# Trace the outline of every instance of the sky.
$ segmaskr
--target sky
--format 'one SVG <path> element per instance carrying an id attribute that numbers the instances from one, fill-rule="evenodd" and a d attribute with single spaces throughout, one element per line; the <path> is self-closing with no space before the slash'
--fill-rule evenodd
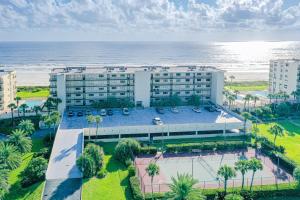
<path id="1" fill-rule="evenodd" d="M 260 40 L 269 41 L 292 40 L 300 40 L 300 0 L 0 0 L 0 41 L 166 41 L 199 41 L 203 42 L 212 41 L 245 41 Z"/>

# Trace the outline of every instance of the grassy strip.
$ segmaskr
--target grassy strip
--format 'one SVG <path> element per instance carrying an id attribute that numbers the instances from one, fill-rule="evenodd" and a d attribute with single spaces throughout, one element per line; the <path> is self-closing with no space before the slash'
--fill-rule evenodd
<path id="1" fill-rule="evenodd" d="M 21 99 L 26 99 L 43 98 L 47 98 L 49 95 L 50 90 L 49 87 L 45 86 L 19 86 L 21 87 L 17 87 L 17 96 L 23 98 Z"/>
<path id="2" fill-rule="evenodd" d="M 268 88 L 268 82 L 266 81 L 252 81 L 250 82 L 232 82 L 234 83 L 227 82 L 225 86 L 225 89 L 230 90 L 247 91 L 260 91 L 267 90 Z"/>
<path id="3" fill-rule="evenodd" d="M 103 147 L 105 154 L 104 161 L 106 169 L 108 173 L 106 177 L 101 179 L 95 178 L 85 179 L 83 185 L 82 198 L 83 200 L 94 199 L 117 199 L 119 200 L 132 199 L 129 183 L 128 172 L 127 168 L 121 163 L 113 158 L 113 153 L 116 143 L 103 143 L 99 144 Z"/>
<path id="4" fill-rule="evenodd" d="M 40 182 L 26 188 L 22 188 L 21 185 L 21 174 L 25 169 L 28 165 L 33 156 L 34 152 L 38 152 L 40 149 L 44 147 L 42 139 L 34 139 L 33 141 L 32 139 L 33 145 L 32 152 L 24 154 L 22 158 L 22 162 L 20 166 L 16 169 L 10 172 L 9 177 L 9 183 L 11 186 L 9 193 L 4 197 L 4 200 L 12 200 L 10 199 L 19 200 L 34 200 L 39 199 L 41 198 L 44 182 Z"/>

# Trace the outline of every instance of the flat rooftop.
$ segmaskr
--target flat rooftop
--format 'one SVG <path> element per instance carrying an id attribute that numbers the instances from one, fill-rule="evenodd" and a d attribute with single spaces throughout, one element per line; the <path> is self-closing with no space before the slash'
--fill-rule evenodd
<path id="1" fill-rule="evenodd" d="M 227 112 L 223 110 L 220 112 L 210 112 L 201 107 L 201 113 L 197 113 L 192 110 L 193 107 L 185 106 L 183 107 L 178 107 L 179 113 L 172 113 L 169 108 L 165 108 L 165 114 L 158 114 L 154 108 L 136 109 L 138 108 L 130 109 L 130 114 L 127 116 L 123 115 L 121 109 L 113 109 L 113 116 L 104 116 L 100 127 L 108 127 L 131 126 L 141 126 L 150 125 L 157 126 L 152 124 L 152 118 L 159 117 L 165 125 L 179 124 L 194 123 L 239 123 L 243 122 L 242 120 Z M 67 117 L 65 113 L 65 115 L 61 125 L 61 127 L 68 128 L 87 128 L 88 126 L 86 119 L 86 116 L 78 117 L 76 115 L 76 111 L 79 111 L 81 109 L 74 108 L 75 116 L 71 117 Z M 91 110 L 93 115 L 99 115 L 99 111 Z M 96 127 L 96 125 L 94 124 L 91 126 Z"/>

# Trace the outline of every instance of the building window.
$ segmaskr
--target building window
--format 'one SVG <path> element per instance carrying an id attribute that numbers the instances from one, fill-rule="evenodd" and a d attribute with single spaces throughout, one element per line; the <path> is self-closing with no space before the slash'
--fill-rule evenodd
<path id="1" fill-rule="evenodd" d="M 81 103 L 81 101 L 80 100 L 76 100 L 76 103 Z"/>
<path id="2" fill-rule="evenodd" d="M 210 87 L 211 86 L 207 84 L 206 87 Z"/>
<path id="3" fill-rule="evenodd" d="M 159 91 L 155 91 L 155 94 L 160 94 L 160 92 Z"/>
<path id="4" fill-rule="evenodd" d="M 75 88 L 75 90 L 80 90 L 82 88 Z"/>
<path id="5" fill-rule="evenodd" d="M 81 96 L 81 94 L 76 94 L 76 96 Z"/>
<path id="6" fill-rule="evenodd" d="M 72 95 L 68 94 L 65 96 L 69 97 Z"/>
<path id="7" fill-rule="evenodd" d="M 125 74 L 121 74 L 120 77 L 125 77 Z"/>
<path id="8" fill-rule="evenodd" d="M 160 82 L 160 80 L 156 79 L 155 82 Z"/>
<path id="9" fill-rule="evenodd" d="M 168 76 L 168 74 L 166 73 L 164 73 L 163 76 Z"/>
<path id="10" fill-rule="evenodd" d="M 112 74 L 112 77 L 116 77 L 116 74 Z"/>
<path id="11" fill-rule="evenodd" d="M 186 85 L 185 88 L 190 88 L 190 85 Z"/>
<path id="12" fill-rule="evenodd" d="M 201 79 L 197 79 L 197 81 L 201 81 Z"/>
<path id="13" fill-rule="evenodd" d="M 168 92 L 163 92 L 163 94 L 168 94 Z"/>
<path id="14" fill-rule="evenodd" d="M 189 91 L 185 91 L 185 94 L 190 94 L 190 92 Z"/>
<path id="15" fill-rule="evenodd" d="M 165 79 L 164 82 L 168 82 L 168 79 Z"/>
<path id="16" fill-rule="evenodd" d="M 207 76 L 212 75 L 210 73 L 206 73 L 206 75 L 209 75 Z"/>
<path id="17" fill-rule="evenodd" d="M 126 94 L 123 92 L 119 94 L 122 96 L 124 96 Z"/>
<path id="18" fill-rule="evenodd" d="M 104 96 L 104 94 L 99 94 L 99 96 Z"/>
<path id="19" fill-rule="evenodd" d="M 176 79 L 176 82 L 180 82 L 180 79 Z"/>
<path id="20" fill-rule="evenodd" d="M 191 80 L 189 79 L 185 79 L 186 82 L 189 82 Z"/>
<path id="21" fill-rule="evenodd" d="M 104 88 L 99 88 L 99 90 L 104 90 Z"/>
<path id="22" fill-rule="evenodd" d="M 176 76 L 181 76 L 181 74 L 180 73 L 176 73 Z"/>
<path id="23" fill-rule="evenodd" d="M 71 103 L 71 101 L 69 100 L 65 101 L 68 103 Z"/>
<path id="24" fill-rule="evenodd" d="M 125 80 L 121 80 L 120 83 L 125 83 Z"/>
<path id="25" fill-rule="evenodd" d="M 186 73 L 186 76 L 190 76 L 190 73 Z"/>
<path id="26" fill-rule="evenodd" d="M 105 76 L 101 74 L 100 73 L 99 78 L 103 78 Z"/>
<path id="27" fill-rule="evenodd" d="M 155 89 L 159 89 L 159 86 L 154 86 Z"/>
<path id="28" fill-rule="evenodd" d="M 89 96 L 94 96 L 94 94 L 89 94 Z"/>
<path id="29" fill-rule="evenodd" d="M 115 87 L 111 87 L 112 90 L 113 88 L 113 90 L 117 88 Z"/>
<path id="30" fill-rule="evenodd" d="M 197 73 L 198 76 L 201 76 L 201 73 Z"/>

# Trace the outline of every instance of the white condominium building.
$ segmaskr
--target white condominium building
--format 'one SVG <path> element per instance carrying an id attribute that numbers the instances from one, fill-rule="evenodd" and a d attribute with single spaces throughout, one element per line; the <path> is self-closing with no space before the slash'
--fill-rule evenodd
<path id="1" fill-rule="evenodd" d="M 298 59 L 279 59 L 277 60 L 271 60 L 270 63 L 269 84 L 269 93 L 272 94 L 276 94 L 280 92 L 284 92 L 290 96 L 292 92 L 297 90 L 299 86 L 298 87 L 298 82 L 300 82 L 299 76 L 300 68 L 300 60 Z"/>
<path id="2" fill-rule="evenodd" d="M 222 104 L 222 95 L 224 84 L 224 72 L 213 67 L 193 66 L 178 66 L 174 67 L 162 66 L 149 66 L 131 67 L 123 66 L 113 67 L 108 67 L 93 68 L 79 67 L 54 68 L 50 74 L 50 92 L 53 97 L 57 97 L 61 99 L 60 110 L 70 107 L 79 106 L 89 106 L 95 102 L 104 101 L 111 97 L 121 100 L 125 100 L 130 101 L 137 106 L 142 106 L 147 107 L 171 96 L 176 95 L 181 98 L 182 102 L 187 102 L 192 95 L 198 95 L 202 103 L 212 102 L 216 104 Z"/>
<path id="3" fill-rule="evenodd" d="M 16 72 L 14 71 L 4 70 L 0 69 L 0 111 L 6 110 L 7 109 L 9 104 L 14 102 L 14 100 L 16 96 Z"/>

